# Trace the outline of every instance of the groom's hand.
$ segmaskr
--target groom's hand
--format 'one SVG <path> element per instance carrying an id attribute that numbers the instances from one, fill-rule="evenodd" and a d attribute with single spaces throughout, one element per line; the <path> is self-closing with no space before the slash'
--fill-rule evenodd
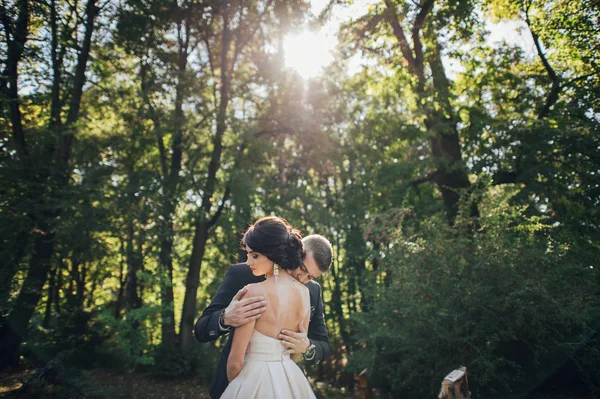
<path id="1" fill-rule="evenodd" d="M 281 330 L 279 337 L 282 341 L 283 346 L 288 349 L 283 353 L 288 354 L 304 354 L 308 349 L 310 345 L 310 341 L 301 322 L 299 325 L 299 332 L 290 331 L 285 329 Z"/>
<path id="2" fill-rule="evenodd" d="M 238 327 L 259 318 L 266 309 L 267 302 L 264 297 L 258 296 L 242 299 L 244 295 L 247 291 L 247 287 L 244 287 L 236 294 L 226 309 L 223 315 L 223 321 L 226 326 Z"/>

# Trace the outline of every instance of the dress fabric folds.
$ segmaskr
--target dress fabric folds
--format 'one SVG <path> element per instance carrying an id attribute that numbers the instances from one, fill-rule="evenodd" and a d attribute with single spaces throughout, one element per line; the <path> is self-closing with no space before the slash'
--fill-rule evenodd
<path id="1" fill-rule="evenodd" d="M 258 399 L 269 398 L 285 399 L 289 398 L 298 399 L 316 398 L 305 375 L 299 367 L 288 355 L 283 355 L 284 349 L 279 340 L 266 336 L 255 329 L 245 354 L 244 366 L 236 378 L 230 382 L 220 399 L 249 399 L 254 398 Z"/>

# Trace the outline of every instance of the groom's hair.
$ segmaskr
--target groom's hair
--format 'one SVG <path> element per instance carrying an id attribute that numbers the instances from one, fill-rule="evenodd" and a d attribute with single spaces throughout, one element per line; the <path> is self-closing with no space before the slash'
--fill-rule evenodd
<path id="1" fill-rule="evenodd" d="M 322 272 L 326 272 L 330 267 L 332 263 L 332 244 L 324 237 L 317 234 L 313 234 L 305 237 L 302 240 L 305 252 L 312 255 L 319 268 Z"/>

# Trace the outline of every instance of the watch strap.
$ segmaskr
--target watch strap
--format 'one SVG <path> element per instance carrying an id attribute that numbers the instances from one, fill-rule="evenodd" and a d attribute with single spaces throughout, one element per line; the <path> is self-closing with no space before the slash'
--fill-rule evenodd
<path id="1" fill-rule="evenodd" d="M 316 346 L 311 342 L 309 346 L 306 351 L 303 354 L 304 359 L 309 361 L 314 359 L 316 352 Z"/>

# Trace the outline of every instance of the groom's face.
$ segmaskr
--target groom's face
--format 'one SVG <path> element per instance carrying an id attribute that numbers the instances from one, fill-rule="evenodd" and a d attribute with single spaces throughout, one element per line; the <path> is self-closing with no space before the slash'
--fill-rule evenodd
<path id="1" fill-rule="evenodd" d="M 311 252 L 308 252 L 303 263 L 296 269 L 289 273 L 300 282 L 305 284 L 309 281 L 319 277 L 322 273 L 315 260 Z"/>

